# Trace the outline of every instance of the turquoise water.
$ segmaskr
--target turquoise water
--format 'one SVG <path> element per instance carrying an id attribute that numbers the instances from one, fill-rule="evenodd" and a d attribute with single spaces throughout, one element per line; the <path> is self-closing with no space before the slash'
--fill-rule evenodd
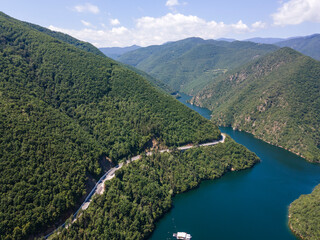
<path id="1" fill-rule="evenodd" d="M 221 131 L 228 134 L 237 142 L 245 146 L 259 156 L 262 161 L 251 169 L 238 172 L 228 173 L 220 179 L 211 181 L 204 181 L 199 188 L 176 196 L 173 202 L 174 208 L 159 221 L 151 238 L 153 240 L 173 239 L 172 234 L 179 231 L 185 231 L 191 234 L 195 240 L 200 239 L 283 239 L 296 239 L 292 234 L 287 225 L 288 205 L 302 194 L 310 193 L 315 186 L 320 182 L 320 165 L 312 164 L 297 156 L 287 151 L 254 138 L 251 134 L 235 131 L 230 128 L 220 128 Z M 181 94 L 182 98 L 178 99 L 205 117 L 210 118 L 210 112 L 206 109 L 193 106 L 184 102 L 191 97 Z"/>

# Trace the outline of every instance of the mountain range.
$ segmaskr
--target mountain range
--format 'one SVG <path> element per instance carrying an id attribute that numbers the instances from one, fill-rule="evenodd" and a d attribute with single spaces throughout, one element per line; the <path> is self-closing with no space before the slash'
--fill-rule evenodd
<path id="1" fill-rule="evenodd" d="M 310 161 L 320 162 L 320 110 L 320 62 L 301 54 L 294 50 L 289 48 L 282 48 L 277 51 L 269 54 L 258 59 L 237 70 L 230 72 L 205 88 L 194 97 L 191 102 L 194 104 L 209 108 L 212 112 L 213 120 L 220 125 L 232 126 L 233 128 L 243 130 L 252 133 L 263 140 L 282 147 L 302 156 Z"/>
<path id="2" fill-rule="evenodd" d="M 152 46 L 135 50 L 122 55 L 119 60 L 147 72 L 153 76 L 158 78 L 175 90 L 184 92 L 195 96 L 192 101 L 195 104 L 206 107 L 213 111 L 214 120 L 223 125 L 231 125 L 236 128 L 248 131 L 271 143 L 285 148 L 302 156 L 311 161 L 319 161 L 319 154 L 318 121 L 319 117 L 318 112 L 319 104 L 316 100 L 319 96 L 317 70 L 307 71 L 311 69 L 317 69 L 318 62 L 304 56 L 295 51 L 291 52 L 289 48 L 278 49 L 281 47 L 286 46 L 317 59 L 320 42 L 320 34 L 315 34 L 310 36 L 285 39 L 273 38 L 257 38 L 242 42 L 238 41 L 225 41 L 205 40 L 198 38 L 191 38 L 158 46 Z M 248 96 L 242 99 L 252 99 L 252 103 L 259 104 L 262 100 L 267 102 L 275 96 L 258 95 L 269 91 L 269 87 L 277 91 L 289 84 L 293 89 L 276 93 L 277 97 L 284 99 L 289 107 L 286 111 L 278 107 L 277 103 L 268 111 L 253 117 L 256 113 L 258 106 L 254 105 L 249 109 L 250 103 L 243 103 L 235 97 Z M 249 82 L 255 87 L 257 99 L 250 95 L 254 92 L 247 90 L 247 95 L 242 92 Z M 237 84 L 224 80 L 235 76 L 239 75 L 241 79 L 246 80 Z M 245 113 L 254 121 L 244 120 Z M 311 136 L 306 139 L 301 139 L 304 134 Z M 275 45 L 261 44 L 269 41 Z M 299 77 L 302 84 L 298 84 L 297 76 Z M 266 75 L 260 74 L 259 71 L 264 71 Z M 287 60 L 278 53 L 283 53 Z M 282 66 L 279 70 L 276 66 Z M 268 81 L 270 86 L 265 85 Z M 296 98 L 291 98 L 295 94 Z"/>
<path id="3" fill-rule="evenodd" d="M 165 148 L 188 144 L 194 144 L 221 139 L 221 135 L 217 126 L 186 107 L 168 94 L 150 84 L 146 79 L 121 64 L 106 57 L 95 47 L 66 35 L 51 31 L 42 27 L 16 20 L 0 12 L 0 195 L 0 239 L 29 239 L 38 237 L 64 222 L 80 204 L 97 180 L 110 166 L 149 149 Z M 184 153 L 176 152 L 149 157 L 121 169 L 115 178 L 107 184 L 107 193 L 94 199 L 89 208 L 77 222 L 77 228 L 81 228 L 75 235 L 71 227 L 62 234 L 55 237 L 61 238 L 69 234 L 74 235 L 65 238 L 99 238 L 113 239 L 127 237 L 142 239 L 149 235 L 154 228 L 154 222 L 170 209 L 172 196 L 197 186 L 202 179 L 214 179 L 233 169 L 239 170 L 253 166 L 259 159 L 253 154 L 227 137 L 226 143 L 203 150 L 191 150 Z M 104 217 L 100 215 L 105 214 L 112 217 Z M 100 214 L 91 214 L 98 210 Z"/>
<path id="4" fill-rule="evenodd" d="M 256 58 L 257 58 L 277 49 L 277 47 L 272 45 L 266 45 L 248 42 L 242 42 L 238 41 L 232 42 L 209 40 L 204 40 L 200 38 L 190 38 L 181 41 L 173 42 L 158 46 L 153 46 L 142 48 L 128 52 L 120 56 L 117 60 L 121 62 L 135 67 L 162 81 L 170 87 L 177 91 L 182 91 L 190 94 L 194 94 L 200 90 L 217 77 Z"/>
<path id="5" fill-rule="evenodd" d="M 253 38 L 245 40 L 247 41 L 252 41 L 250 42 L 269 44 L 273 44 L 280 47 L 289 47 L 298 51 L 317 60 L 320 60 L 320 52 L 319 48 L 320 42 L 320 34 L 312 34 L 314 35 L 298 37 L 293 37 L 285 39 L 277 38 Z"/>
<path id="6" fill-rule="evenodd" d="M 287 40 L 288 39 L 280 38 L 267 38 L 255 37 L 257 38 L 252 38 L 244 40 L 244 41 L 255 42 L 253 43 L 269 44 L 275 44 L 279 42 Z"/>
<path id="7" fill-rule="evenodd" d="M 204 179 L 216 179 L 228 171 L 245 169 L 253 166 L 258 160 L 257 156 L 227 137 L 225 144 L 202 149 L 196 148 L 180 153 L 175 147 L 187 144 L 195 144 L 220 139 L 221 135 L 217 125 L 228 126 L 251 133 L 257 137 L 299 155 L 312 162 L 320 162 L 320 67 L 320 34 L 287 39 L 269 38 L 255 38 L 237 42 L 232 39 L 206 40 L 199 38 L 190 38 L 157 46 L 97 49 L 93 45 L 31 23 L 18 21 L 0 12 L 0 186 L 0 239 L 29 239 L 41 236 L 66 220 L 80 204 L 96 181 L 109 167 L 140 153 L 143 158 L 119 170 L 112 181 L 106 181 L 106 193 L 93 199 L 89 209 L 81 213 L 77 221 L 52 238 L 57 239 L 125 239 L 144 239 L 152 233 L 156 221 L 171 208 L 173 195 L 195 188 Z M 289 225 L 300 236 L 317 237 L 318 215 L 309 213 L 318 211 L 319 187 L 310 195 L 301 197 L 291 205 Z M 176 101 L 169 93 L 180 91 L 193 95 L 192 104 L 208 108 L 212 111 L 212 123 Z M 173 152 L 161 154 L 156 149 L 170 148 Z M 148 149 L 154 149 L 153 156 L 145 156 Z M 108 57 L 115 58 L 121 62 L 117 62 Z"/>
<path id="8" fill-rule="evenodd" d="M 312 35 L 303 37 L 299 37 L 286 40 L 275 43 L 277 46 L 282 47 L 289 47 L 298 51 L 317 60 L 320 60 L 320 51 L 319 47 L 320 43 L 320 34 L 314 34 Z"/>
<path id="9" fill-rule="evenodd" d="M 320 101 L 320 61 L 320 34 L 314 34 L 309 36 L 283 39 L 279 38 L 254 38 L 239 42 L 233 39 L 219 39 L 223 41 L 205 40 L 195 38 L 183 40 L 162 45 L 143 48 L 122 55 L 118 59 L 139 68 L 160 79 L 174 89 L 193 95 L 191 103 L 208 108 L 212 111 L 212 120 L 219 125 L 231 126 L 235 129 L 246 131 L 263 140 L 286 149 L 303 157 L 309 161 L 320 163 Z M 320 235 L 318 230 L 320 225 L 319 216 L 319 184 L 311 194 L 303 195 L 291 204 L 289 210 L 289 226 L 296 235 L 303 239 L 318 239 Z M 231 46 L 236 46 L 230 52 Z M 249 51 L 242 51 L 248 47 Z"/>

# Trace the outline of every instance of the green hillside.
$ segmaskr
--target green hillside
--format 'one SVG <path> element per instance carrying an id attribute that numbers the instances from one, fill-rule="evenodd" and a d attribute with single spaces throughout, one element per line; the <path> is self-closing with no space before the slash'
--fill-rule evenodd
<path id="1" fill-rule="evenodd" d="M 320 63 L 289 48 L 284 48 L 257 60 L 219 80 L 205 89 L 192 99 L 192 103 L 212 109 L 214 121 L 221 125 L 231 126 L 254 134 L 258 138 L 289 150 L 305 158 L 310 161 L 320 162 Z"/>
<path id="2" fill-rule="evenodd" d="M 175 91 L 165 83 L 162 81 L 154 77 L 153 77 L 145 72 L 134 67 L 130 65 L 122 63 L 119 62 L 120 65 L 124 67 L 129 69 L 138 74 L 144 78 L 149 81 L 149 83 L 158 89 L 163 91 L 165 93 L 169 94 L 173 94 Z"/>
<path id="3" fill-rule="evenodd" d="M 64 42 L 72 45 L 80 49 L 88 52 L 93 53 L 99 56 L 107 56 L 114 59 L 115 55 L 118 56 L 128 51 L 131 51 L 139 48 L 139 46 L 134 46 L 126 48 L 104 48 L 98 49 L 91 44 L 86 42 L 81 41 L 63 33 L 52 31 L 46 28 L 33 24 L 26 22 L 29 26 L 41 32 L 60 40 Z M 129 65 L 123 64 L 122 66 L 126 67 L 135 72 L 146 79 L 154 86 L 168 93 L 172 93 L 175 91 L 162 81 L 161 81 L 140 70 Z"/>
<path id="4" fill-rule="evenodd" d="M 197 143 L 220 138 L 220 133 L 217 127 L 196 113 L 190 110 L 171 97 L 155 89 L 145 79 L 133 72 L 120 66 L 115 62 L 105 57 L 101 57 L 53 37 L 47 32 L 40 31 L 29 24 L 18 21 L 0 12 L 0 152 L 0 187 L 0 239 L 24 239 L 43 232 L 61 219 L 65 219 L 80 202 L 80 198 L 84 196 L 89 183 L 102 174 L 99 161 L 104 155 L 116 162 L 126 157 L 142 152 L 153 140 L 164 146 L 175 146 L 193 142 Z"/>
<path id="5" fill-rule="evenodd" d="M 303 37 L 299 37 L 275 43 L 275 45 L 279 46 L 280 47 L 289 47 L 298 51 L 317 60 L 320 60 L 320 34 L 316 34 L 312 35 Z"/>
<path id="6" fill-rule="evenodd" d="M 318 185 L 311 194 L 306 195 L 302 195 L 290 205 L 289 212 L 289 225 L 292 231 L 298 236 L 302 239 L 308 239 L 313 240 L 320 239 L 320 218 L 319 220 L 320 212 L 320 185 Z"/>
<path id="7" fill-rule="evenodd" d="M 100 56 L 104 56 L 104 54 L 91 44 L 90 43 L 81 41 L 70 36 L 66 34 L 59 32 L 52 31 L 46 28 L 42 27 L 41 26 L 29 23 L 25 23 L 34 29 L 46 34 L 50 36 L 60 40 L 64 42 L 68 43 L 82 50 L 93 53 Z"/>
<path id="8" fill-rule="evenodd" d="M 173 42 L 158 46 L 153 46 L 142 48 L 124 54 L 117 59 L 123 63 L 131 65 L 148 73 L 157 79 L 161 80 L 175 90 L 182 91 L 193 95 L 199 91 L 214 79 L 228 71 L 244 64 L 252 60 L 269 52 L 277 50 L 276 46 L 237 41 L 233 42 L 206 40 L 199 38 L 190 38 L 181 41 Z"/>
<path id="9" fill-rule="evenodd" d="M 166 212 L 171 208 L 172 203 L 172 199 L 175 194 L 183 192 L 198 186 L 201 180 L 206 179 L 213 179 L 221 177 L 224 173 L 231 170 L 235 171 L 251 167 L 259 160 L 256 156 L 228 137 L 225 143 L 211 147 L 197 148 L 191 149 L 184 152 L 177 151 L 172 153 L 156 154 L 146 157 L 123 168 L 116 173 L 116 177 L 110 181 L 106 181 L 106 191 L 101 197 L 94 199 L 94 205 L 90 206 L 76 222 L 62 232 L 56 235 L 53 239 L 146 239 L 152 232 L 155 226 L 155 222 Z"/>

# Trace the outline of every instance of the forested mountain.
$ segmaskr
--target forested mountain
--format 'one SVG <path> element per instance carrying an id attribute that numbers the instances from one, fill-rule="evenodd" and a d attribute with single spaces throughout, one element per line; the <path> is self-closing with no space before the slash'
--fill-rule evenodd
<path id="1" fill-rule="evenodd" d="M 138 74 L 144 78 L 149 81 L 149 83 L 160 90 L 162 90 L 164 93 L 171 94 L 175 93 L 175 91 L 165 83 L 162 81 L 154 77 L 153 77 L 145 72 L 134 67 L 130 65 L 122 63 L 119 62 L 120 65 L 133 71 Z"/>
<path id="2" fill-rule="evenodd" d="M 215 125 L 183 105 L 172 97 L 155 88 L 143 77 L 95 51 L 93 45 L 79 44 L 71 38 L 40 27 L 19 21 L 0 12 L 0 212 L 0 239 L 23 239 L 32 238 L 52 228 L 54 224 L 67 218 L 88 192 L 89 185 L 101 176 L 103 162 L 106 158 L 115 163 L 144 151 L 155 144 L 159 147 L 172 147 L 192 143 L 198 143 L 221 138 L 220 131 Z M 179 153 L 155 155 L 123 168 L 114 180 L 107 183 L 107 193 L 97 198 L 74 228 L 82 228 L 76 233 L 80 236 L 84 233 L 98 238 L 98 231 L 92 228 L 93 221 L 99 221 L 96 227 L 112 230 L 111 235 L 135 239 L 143 239 L 153 231 L 155 221 L 171 207 L 171 198 L 176 194 L 195 187 L 203 179 L 211 179 L 221 176 L 225 171 L 245 169 L 251 166 L 259 160 L 255 155 L 229 139 L 226 143 L 204 149 L 197 149 Z M 57 236 L 70 239 L 74 232 L 73 228 Z M 105 215 L 92 215 L 92 211 L 102 211 Z"/>
<path id="3" fill-rule="evenodd" d="M 175 92 L 173 89 L 163 82 L 141 70 L 138 69 L 130 65 L 122 63 L 122 67 L 123 66 L 135 72 L 140 75 L 146 79 L 154 86 L 158 88 L 163 90 L 164 92 L 171 93 Z M 100 48 L 101 52 L 105 54 L 107 56 L 113 59 L 116 59 L 126 52 L 132 51 L 140 48 L 139 46 L 133 45 L 133 46 L 121 48 L 122 47 L 120 47 Z"/>
<path id="4" fill-rule="evenodd" d="M 46 28 L 30 23 L 25 23 L 33 28 L 48 35 L 60 40 L 64 42 L 72 45 L 78 48 L 95 54 L 99 56 L 103 56 L 105 55 L 111 58 L 115 58 L 114 54 L 115 55 L 119 56 L 124 53 L 140 48 L 140 47 L 135 45 L 130 47 L 120 48 L 101 48 L 100 51 L 90 43 L 81 41 L 63 33 L 52 31 Z M 144 72 L 129 65 L 122 64 L 124 67 L 128 68 L 133 71 L 140 75 L 146 79 L 154 86 L 159 88 L 168 93 L 174 92 L 174 90 L 164 83 Z"/>
<path id="5" fill-rule="evenodd" d="M 252 133 L 259 138 L 276 145 L 280 146 L 306 158 L 308 161 L 320 162 L 320 62 L 299 53 L 289 48 L 282 48 L 282 49 L 263 57 L 250 64 L 221 78 L 216 82 L 210 85 L 192 99 L 192 103 L 211 109 L 214 121 L 221 125 L 226 125 Z"/>
<path id="6" fill-rule="evenodd" d="M 220 133 L 217 127 L 202 117 L 181 104 L 170 96 L 162 93 L 154 88 L 142 77 L 107 58 L 83 50 L 49 35 L 29 24 L 20 22 L 0 12 L 0 169 L 1 173 L 0 180 L 0 234 L 2 239 L 21 239 L 43 231 L 74 208 L 85 193 L 88 180 L 96 178 L 101 174 L 100 158 L 106 156 L 115 162 L 144 150 L 153 139 L 163 146 L 175 146 L 193 142 L 201 142 L 219 138 Z"/>
<path id="7" fill-rule="evenodd" d="M 320 212 L 320 185 L 318 185 L 311 194 L 306 195 L 302 195 L 290 205 L 289 212 L 289 225 L 292 231 L 298 236 L 302 239 L 320 239 L 320 218 L 319 220 Z"/>
<path id="8" fill-rule="evenodd" d="M 316 34 L 312 35 L 303 37 L 299 37 L 286 40 L 275 43 L 275 45 L 279 46 L 280 47 L 289 47 L 294 49 L 300 52 L 317 60 L 320 60 L 320 34 Z"/>
<path id="9" fill-rule="evenodd" d="M 232 42 L 209 40 L 204 40 L 200 38 L 190 38 L 181 41 L 173 42 L 158 46 L 152 46 L 138 49 L 124 54 L 118 58 L 119 61 L 133 66 L 146 72 L 167 84 L 173 89 L 193 94 L 199 91 L 214 79 L 230 70 L 240 66 L 271 51 L 275 51 L 278 47 L 271 45 L 266 45 L 249 42 L 242 42 L 236 41 Z"/>
<path id="10" fill-rule="evenodd" d="M 35 24 L 29 23 L 26 22 L 26 24 L 35 29 L 50 36 L 60 40 L 64 42 L 68 43 L 78 48 L 95 54 L 100 56 L 104 56 L 104 54 L 91 44 L 90 43 L 81 41 L 70 36 L 66 34 L 60 32 L 52 31 L 48 29 Z"/>
<path id="11" fill-rule="evenodd" d="M 119 57 L 123 54 L 140 48 L 140 46 L 134 45 L 133 46 L 127 47 L 111 47 L 99 48 L 100 51 L 107 56 L 111 58 L 116 60 Z"/>

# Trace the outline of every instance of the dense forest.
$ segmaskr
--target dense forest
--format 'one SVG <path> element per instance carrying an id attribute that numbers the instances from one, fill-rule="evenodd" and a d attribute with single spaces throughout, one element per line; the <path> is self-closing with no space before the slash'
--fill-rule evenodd
<path id="1" fill-rule="evenodd" d="M 271 143 L 289 150 L 301 156 L 310 161 L 316 162 L 320 162 L 320 62 L 299 53 L 289 48 L 284 48 L 259 59 L 221 78 L 209 86 L 193 98 L 191 102 L 195 104 L 209 108 L 212 112 L 213 120 L 220 125 L 231 126 L 252 133 L 259 138 Z"/>
<path id="2" fill-rule="evenodd" d="M 172 90 L 174 89 L 168 86 L 170 85 L 168 85 L 162 81 L 154 77 L 153 77 L 145 72 L 134 67 L 133 66 L 122 63 L 119 62 L 120 65 L 133 71 L 138 74 L 150 82 L 149 83 L 153 84 L 152 85 L 165 93 L 172 94 L 173 94 L 177 91 Z"/>
<path id="3" fill-rule="evenodd" d="M 104 56 L 104 54 L 98 49 L 91 44 L 90 43 L 81 41 L 66 34 L 60 32 L 52 31 L 48 29 L 32 23 L 25 22 L 25 23 L 34 29 L 46 34 L 50 36 L 60 40 L 64 42 L 72 45 L 78 48 L 95 54 L 100 56 Z"/>
<path id="4" fill-rule="evenodd" d="M 319 219 L 320 213 L 320 185 L 318 185 L 311 194 L 301 196 L 290 205 L 289 212 L 289 225 L 293 232 L 298 236 L 303 239 L 308 239 L 313 240 L 320 239 L 320 223 Z"/>
<path id="5" fill-rule="evenodd" d="M 211 82 L 228 71 L 240 66 L 268 53 L 274 51 L 279 48 L 273 45 L 259 44 L 248 42 L 244 42 L 236 41 L 232 42 L 209 40 L 204 40 L 200 38 L 190 38 L 179 41 L 167 43 L 159 46 L 149 46 L 125 53 L 118 58 L 119 61 L 133 66 L 146 72 L 152 76 L 161 80 L 176 91 L 181 91 L 190 94 L 195 94 Z"/>
<path id="6" fill-rule="evenodd" d="M 172 197 L 176 194 L 183 192 L 198 186 L 201 180 L 219 178 L 226 172 L 231 170 L 236 171 L 252 167 L 259 160 L 256 155 L 250 152 L 244 147 L 235 143 L 229 136 L 224 143 L 209 147 L 202 147 L 190 149 L 184 152 L 176 151 L 169 153 L 156 153 L 151 156 L 144 156 L 141 160 L 132 163 L 116 172 L 116 177 L 110 181 L 106 181 L 106 190 L 104 194 L 94 199 L 94 203 L 82 214 L 80 218 L 67 229 L 56 235 L 53 239 L 144 239 L 151 234 L 155 226 L 155 222 L 166 212 L 172 207 Z"/>
<path id="7" fill-rule="evenodd" d="M 0 231 L 1 239 L 24 239 L 43 232 L 55 223 L 62 219 L 75 208 L 86 193 L 89 181 L 93 181 L 103 174 L 98 160 L 105 156 L 115 162 L 144 151 L 152 141 L 162 146 L 172 147 L 189 143 L 197 143 L 220 138 L 220 132 L 216 126 L 181 104 L 171 96 L 157 90 L 145 79 L 108 58 L 82 48 L 68 38 L 55 38 L 57 34 L 13 19 L 0 12 L 0 161 L 0 203 Z"/>

